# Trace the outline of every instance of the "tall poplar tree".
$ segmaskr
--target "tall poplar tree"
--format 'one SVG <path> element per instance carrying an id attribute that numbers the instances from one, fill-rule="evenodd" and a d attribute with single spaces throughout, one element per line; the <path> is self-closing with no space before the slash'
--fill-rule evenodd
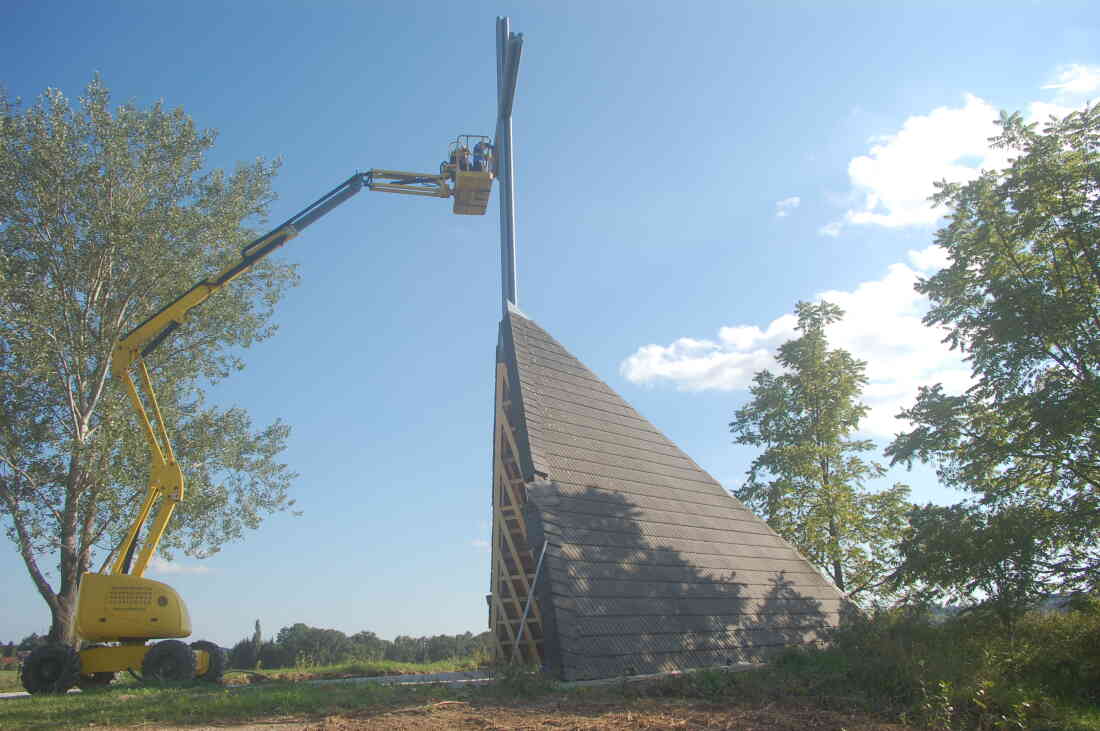
<path id="1" fill-rule="evenodd" d="M 854 597 L 873 593 L 887 581 L 895 546 L 905 525 L 909 488 L 901 483 L 879 493 L 862 489 L 866 480 L 883 476 L 886 468 L 859 455 L 876 449 L 872 441 L 853 437 L 868 408 L 857 400 L 867 382 L 864 363 L 842 349 L 829 349 L 824 329 L 844 316 L 835 304 L 798 302 L 796 309 L 800 337 L 780 345 L 776 358 L 783 372 L 761 371 L 754 375 L 750 402 L 736 412 L 730 428 L 738 443 L 764 449 L 752 463 L 747 480 L 735 495 L 764 518 L 773 529 L 796 546 L 806 558 L 827 572 L 839 588 Z"/>
<path id="2" fill-rule="evenodd" d="M 226 266 L 255 234 L 244 223 L 264 217 L 272 195 L 270 187 L 277 165 L 259 160 L 228 173 L 205 169 L 205 156 L 214 144 L 215 133 L 198 129 L 183 110 L 125 104 L 112 108 L 107 87 L 96 77 L 75 105 L 53 88 L 25 111 L 0 90 L 0 520 L 52 615 L 50 640 L 69 643 L 80 576 L 116 547 L 144 497 L 150 461 L 144 436 L 119 384 L 110 378 L 110 354 L 122 336 L 201 278 Z M 294 475 L 277 459 L 289 432 L 281 422 L 256 430 L 244 410 L 204 404 L 204 387 L 243 366 L 239 351 L 272 333 L 271 309 L 296 276 L 288 265 L 267 260 L 193 313 L 172 338 L 148 359 L 164 416 L 187 479 L 187 491 L 162 542 L 162 550 L 205 555 L 257 525 L 266 514 L 288 507 L 287 490 Z"/>

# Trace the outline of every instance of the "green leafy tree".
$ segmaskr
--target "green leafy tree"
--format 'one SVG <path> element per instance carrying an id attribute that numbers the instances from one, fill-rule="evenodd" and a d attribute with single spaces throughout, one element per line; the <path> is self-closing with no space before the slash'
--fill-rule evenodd
<path id="1" fill-rule="evenodd" d="M 123 335 L 202 277 L 227 265 L 254 234 L 244 222 L 263 218 L 272 197 L 270 187 L 277 165 L 259 159 L 230 173 L 205 169 L 205 156 L 214 144 L 215 132 L 198 129 L 182 109 L 126 104 L 112 108 L 106 86 L 96 77 L 75 105 L 53 88 L 24 110 L 0 90 L 0 515 L 52 617 L 51 640 L 69 642 L 79 580 L 95 558 L 117 547 L 145 492 L 149 461 L 146 442 L 120 386 L 109 377 L 110 351 Z M 265 259 L 254 271 L 195 311 L 182 328 L 148 360 L 166 420 L 187 479 L 187 491 L 161 547 L 203 557 L 258 525 L 266 514 L 288 507 L 287 491 L 294 475 L 276 460 L 286 441 L 289 428 L 280 422 L 255 430 L 243 409 L 219 409 L 204 403 L 204 387 L 241 368 L 240 351 L 272 333 L 271 310 L 295 275 L 290 266 Z"/>
<path id="2" fill-rule="evenodd" d="M 48 640 L 45 636 L 41 636 L 36 633 L 31 633 L 31 634 L 23 638 L 18 644 L 16 648 L 19 651 L 30 651 L 43 644 Z"/>
<path id="3" fill-rule="evenodd" d="M 873 594 L 885 585 L 891 565 L 894 544 L 904 530 L 909 488 L 899 484 L 878 493 L 862 489 L 866 480 L 884 475 L 884 467 L 859 455 L 875 449 L 872 441 L 852 438 L 867 409 L 858 399 L 866 382 L 865 365 L 843 349 L 828 349 L 825 327 L 841 319 L 844 311 L 831 303 L 797 303 L 799 337 L 780 346 L 776 358 L 783 372 L 762 371 L 754 375 L 750 402 L 736 412 L 730 428 L 738 444 L 764 448 L 753 462 L 747 480 L 735 495 L 764 518 L 768 524 L 832 577 L 838 587 L 853 596 Z"/>
<path id="4" fill-rule="evenodd" d="M 257 649 L 250 638 L 243 638 L 231 647 L 228 654 L 229 666 L 236 669 L 252 670 L 256 669 L 259 656 Z"/>
<path id="5" fill-rule="evenodd" d="M 345 634 L 339 630 L 315 628 L 299 622 L 291 626 L 282 628 L 278 633 L 275 641 L 297 664 L 331 665 L 344 661 L 351 656 L 352 646 Z"/>
<path id="6" fill-rule="evenodd" d="M 1060 586 L 1057 558 L 1066 547 L 1054 516 L 1040 506 L 1016 502 L 991 508 L 979 503 L 964 503 L 951 506 L 927 505 L 914 509 L 909 516 L 911 529 L 899 545 L 900 564 L 893 576 L 899 586 L 909 587 L 914 597 L 991 610 L 1010 632 L 1021 614 Z"/>
<path id="7" fill-rule="evenodd" d="M 295 666 L 296 658 L 289 653 L 286 649 L 273 640 L 268 640 L 261 645 L 256 667 L 259 668 L 270 669 L 291 667 Z"/>
<path id="8" fill-rule="evenodd" d="M 254 625 L 254 633 L 249 637 L 245 637 L 232 646 L 229 652 L 230 667 L 242 669 L 256 669 L 260 657 L 260 653 L 263 643 L 260 620 L 256 619 Z"/>
<path id="9" fill-rule="evenodd" d="M 1049 122 L 1041 132 L 1016 114 L 1002 114 L 993 144 L 1013 155 L 1010 168 L 985 172 L 969 184 L 940 183 L 934 201 L 950 209 L 948 224 L 937 232 L 936 243 L 946 251 L 950 264 L 915 287 L 933 303 L 924 322 L 947 329 L 947 343 L 966 354 L 975 384 L 963 394 L 948 394 L 940 383 L 920 389 L 915 406 L 900 413 L 914 428 L 898 436 L 886 451 L 894 463 L 918 460 L 934 464 L 943 483 L 978 494 L 983 505 L 995 512 L 1002 505 L 1025 505 L 1052 536 L 1041 544 L 1060 546 L 1053 555 L 1064 588 L 1099 585 L 1100 569 L 1100 291 L 1100 104 Z"/>
<path id="10" fill-rule="evenodd" d="M 377 636 L 373 631 L 360 631 L 348 637 L 352 647 L 352 654 L 355 660 L 362 661 L 379 661 L 385 657 L 387 642 Z"/>
<path id="11" fill-rule="evenodd" d="M 398 635 L 387 648 L 386 659 L 402 662 L 423 662 L 426 657 L 427 638 L 423 637 L 415 638 L 410 636 Z"/>

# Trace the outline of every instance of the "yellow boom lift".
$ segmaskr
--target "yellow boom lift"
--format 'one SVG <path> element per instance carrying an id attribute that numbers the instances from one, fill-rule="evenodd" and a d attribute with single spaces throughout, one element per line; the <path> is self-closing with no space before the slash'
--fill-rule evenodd
<path id="1" fill-rule="evenodd" d="M 84 573 L 80 583 L 75 618 L 77 636 L 91 644 L 79 652 L 66 645 L 45 645 L 33 651 L 23 664 L 22 683 L 29 693 L 63 693 L 73 686 L 89 687 L 109 684 L 118 671 L 141 672 L 143 679 L 181 681 L 198 678 L 216 683 L 226 670 L 226 652 L 212 642 L 200 641 L 189 645 L 176 639 L 191 636 L 191 624 L 186 604 L 169 585 L 143 577 L 178 503 L 184 499 L 184 477 L 173 450 L 144 359 L 184 322 L 189 312 L 319 219 L 364 188 L 374 191 L 441 198 L 454 198 L 453 213 L 468 215 L 485 214 L 494 177 L 489 137 L 461 135 L 452 144 L 438 175 L 374 169 L 354 175 L 281 225 L 242 248 L 240 260 L 213 277 L 204 279 L 131 331 L 113 348 L 112 376 L 123 383 L 147 437 L 152 461 L 146 497 L 123 542 L 107 559 L 100 571 Z M 156 508 L 155 515 L 139 551 L 139 535 Z M 136 367 L 145 399 L 130 372 Z M 471 143 L 479 152 L 475 160 L 471 154 Z M 150 645 L 147 640 L 163 640 Z"/>

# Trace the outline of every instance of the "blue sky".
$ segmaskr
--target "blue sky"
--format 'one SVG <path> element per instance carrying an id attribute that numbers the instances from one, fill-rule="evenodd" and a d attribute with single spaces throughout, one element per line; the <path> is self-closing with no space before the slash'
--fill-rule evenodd
<path id="1" fill-rule="evenodd" d="M 494 18 L 506 14 L 526 40 L 514 113 L 520 306 L 730 489 L 737 488 L 754 453 L 731 445 L 726 424 L 746 398 L 745 383 L 791 331 L 794 302 L 824 294 L 850 312 L 832 338 L 869 362 L 869 435 L 884 441 L 895 428 L 890 417 L 925 382 L 965 386 L 966 369 L 917 323 L 925 305 L 910 289 L 916 274 L 933 272 L 939 255 L 930 249 L 936 218 L 923 201 L 935 178 L 967 179 L 979 165 L 999 163 L 984 143 L 998 108 L 1038 115 L 1100 97 L 1100 34 L 1091 2 L 973 3 L 656 3 L 106 2 L 19 2 L 6 7 L 9 31 L 0 52 L 0 78 L 11 94 L 31 101 L 50 85 L 74 99 L 97 70 L 118 101 L 166 102 L 221 133 L 210 165 L 224 167 L 261 156 L 283 158 L 271 223 L 284 219 L 353 173 L 373 167 L 433 171 L 456 133 L 493 133 L 495 114 Z M 245 353 L 248 367 L 212 392 L 218 404 L 245 406 L 259 425 L 282 417 L 295 429 L 285 459 L 301 476 L 293 490 L 302 516 L 280 515 L 204 562 L 180 556 L 151 573 L 178 588 L 190 606 L 196 635 L 228 644 L 247 635 L 258 617 L 267 636 L 295 622 L 391 637 L 486 629 L 493 357 L 500 306 L 496 194 L 486 217 L 453 217 L 448 202 L 363 193 L 293 242 L 282 256 L 299 264 L 303 282 L 278 307 L 279 334 Z M 49 616 L 11 545 L 0 553 L 5 588 L 0 641 L 44 631 Z M 891 470 L 886 480 L 910 482 L 917 500 L 952 501 L 927 470 Z"/>

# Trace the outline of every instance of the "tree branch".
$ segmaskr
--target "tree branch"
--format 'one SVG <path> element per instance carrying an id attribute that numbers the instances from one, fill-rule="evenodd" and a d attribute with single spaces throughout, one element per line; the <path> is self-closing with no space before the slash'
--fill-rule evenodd
<path id="1" fill-rule="evenodd" d="M 37 565 L 32 548 L 32 542 L 18 510 L 18 505 L 7 486 L 0 480 L 0 497 L 7 507 L 18 537 L 18 548 L 27 570 L 40 594 L 50 607 L 52 611 L 57 611 L 60 606 L 57 596 Z"/>

